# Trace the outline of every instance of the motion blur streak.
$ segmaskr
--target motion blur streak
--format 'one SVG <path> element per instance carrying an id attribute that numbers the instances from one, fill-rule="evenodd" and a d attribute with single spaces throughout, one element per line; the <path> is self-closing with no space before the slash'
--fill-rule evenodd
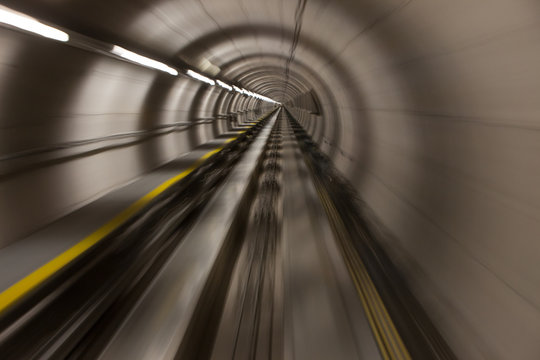
<path id="1" fill-rule="evenodd" d="M 22 15 L 12 11 L 4 7 L 0 7 L 0 23 L 6 24 L 14 27 L 40 35 L 49 38 L 60 41 L 65 42 L 69 40 L 69 35 L 62 31 L 46 25 L 41 23 L 38 21 L 27 16 Z"/>
<path id="2" fill-rule="evenodd" d="M 178 71 L 164 64 L 159 62 L 137 54 L 122 48 L 116 45 L 114 45 L 111 51 L 114 54 L 140 64 L 146 66 L 170 73 L 172 75 L 178 75 Z"/>
<path id="3" fill-rule="evenodd" d="M 191 77 L 195 79 L 199 80 L 213 86 L 214 84 L 215 86 L 215 81 L 204 76 L 191 70 L 187 70 L 186 74 Z"/>
<path id="4" fill-rule="evenodd" d="M 540 2 L 532 0 L 248 0 L 82 0 L 76 1 L 0 0 L 0 359 L 62 358 L 83 359 L 540 359 L 540 158 Z"/>

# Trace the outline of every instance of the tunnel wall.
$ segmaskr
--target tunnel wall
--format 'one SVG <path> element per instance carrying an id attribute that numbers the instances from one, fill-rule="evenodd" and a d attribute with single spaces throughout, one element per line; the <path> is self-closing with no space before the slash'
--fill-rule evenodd
<path id="1" fill-rule="evenodd" d="M 523 1 L 490 1 L 487 9 L 481 1 L 460 1 L 449 3 L 434 1 L 412 1 L 379 23 L 364 37 L 350 44 L 340 56 L 362 95 L 358 104 L 344 103 L 350 88 L 334 89 L 342 125 L 354 131 L 357 141 L 366 143 L 364 158 L 355 143 L 343 144 L 344 152 L 336 151 L 333 156 L 336 164 L 356 188 L 381 239 L 418 297 L 460 359 L 536 359 L 540 354 L 538 339 L 540 332 L 540 186 L 540 163 L 538 155 L 540 140 L 540 80 L 540 32 L 538 3 Z M 307 129 L 313 133 L 314 125 L 298 110 L 296 114 Z M 327 154 L 330 149 L 321 139 L 314 136 Z M 371 46 L 376 40 L 378 48 L 375 52 Z M 355 159 L 352 167 L 346 156 Z"/>
<path id="2" fill-rule="evenodd" d="M 227 130 L 227 126 L 214 128 L 215 117 L 212 111 L 221 90 L 215 86 L 210 89 L 201 83 L 183 76 L 175 77 L 107 56 L 0 27 L 0 46 L 3 50 L 0 54 L 0 155 L 2 159 L 0 178 L 0 247 L 25 236 L 96 198 L 181 155 Z M 102 139 L 88 144 L 80 143 L 89 139 Z M 113 136 L 119 134 L 127 135 L 119 138 Z"/>
<path id="3" fill-rule="evenodd" d="M 540 328 L 540 241 L 539 95 L 540 34 L 538 2 L 529 0 L 458 1 L 410 0 L 313 1 L 308 1 L 292 68 L 308 80 L 303 88 L 314 89 L 321 109 L 305 109 L 305 98 L 297 98 L 290 109 L 357 190 L 378 233 L 416 295 L 460 359 L 537 359 Z M 183 78 L 170 83 L 168 78 L 154 79 L 157 73 L 94 55 L 81 55 L 58 44 L 44 43 L 1 28 L 2 54 L 1 153 L 117 131 L 140 129 L 141 119 L 167 121 L 207 117 L 212 100 L 199 107 L 206 97 L 199 84 Z M 289 56 L 295 27 L 295 2 L 283 1 L 263 7 L 255 2 L 232 3 L 224 0 L 151 2 L 153 11 L 137 3 L 117 0 L 55 3 L 35 0 L 7 2 L 66 26 L 79 26 L 76 30 L 119 41 L 171 59 L 184 52 L 207 56 L 221 66 L 235 61 L 247 63 L 251 54 L 275 54 L 267 64 L 284 67 Z M 1 179 L 1 232 L 16 237 L 51 220 L 108 189 L 151 168 L 193 146 L 193 140 L 178 132 L 150 145 L 140 144 L 60 164 Z M 236 96 L 222 108 L 233 119 L 246 120 L 246 100 Z M 148 103 L 156 105 L 161 98 L 173 99 L 167 89 L 179 89 L 165 117 L 159 110 L 162 106 L 143 107 L 149 93 L 156 97 Z M 283 72 L 272 72 L 277 80 L 268 94 L 281 95 Z M 123 75 L 117 81 L 104 75 L 112 70 Z M 166 143 L 171 146 L 166 153 L 155 150 Z M 293 89 L 286 99 L 304 95 Z M 27 107 L 28 99 L 47 99 Z M 123 174 L 114 167 L 120 161 Z M 71 98 L 81 93 L 79 102 Z"/>

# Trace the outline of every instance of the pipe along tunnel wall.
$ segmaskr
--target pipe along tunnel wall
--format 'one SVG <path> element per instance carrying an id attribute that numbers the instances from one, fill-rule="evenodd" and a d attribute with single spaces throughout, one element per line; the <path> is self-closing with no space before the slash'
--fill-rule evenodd
<path id="1" fill-rule="evenodd" d="M 73 38 L 118 45 L 174 66 L 191 68 L 241 85 L 285 104 L 353 186 L 364 203 L 366 215 L 411 288 L 460 359 L 534 359 L 540 357 L 540 267 L 540 161 L 538 156 L 540 140 L 540 4 L 529 0 L 459 0 L 450 2 L 429 0 L 298 1 L 243 1 L 103 0 L 67 2 L 3 0 L 2 4 L 73 32 Z M 0 35 L 0 246 L 5 247 L 79 207 L 225 132 L 228 122 L 268 111 L 272 106 L 184 76 L 173 76 L 112 57 L 102 51 L 70 43 L 64 44 L 2 26 Z M 102 140 L 73 147 L 56 146 L 89 139 Z M 119 138 L 108 137 L 115 134 L 128 134 Z"/>

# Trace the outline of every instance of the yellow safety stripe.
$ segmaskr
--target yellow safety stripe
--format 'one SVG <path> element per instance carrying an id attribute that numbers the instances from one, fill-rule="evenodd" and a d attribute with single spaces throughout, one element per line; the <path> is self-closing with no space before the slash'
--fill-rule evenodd
<path id="1" fill-rule="evenodd" d="M 70 248 L 54 258 L 8 288 L 0 293 L 0 315 L 4 312 L 12 305 L 49 278 L 91 248 L 137 213 L 159 195 L 167 189 L 188 175 L 196 169 L 208 158 L 222 150 L 223 146 L 206 153 L 185 170 L 177 175 L 167 180 L 139 199 L 95 231 Z M 273 112 L 264 115 L 252 124 L 255 124 L 262 120 Z M 225 141 L 228 143 L 238 138 L 234 137 Z M 237 132 L 238 135 L 244 133 L 248 130 Z"/>
<path id="2" fill-rule="evenodd" d="M 369 323 L 382 356 L 386 360 L 411 360 L 411 357 L 400 336 L 366 268 L 355 248 L 351 244 L 346 241 L 339 241 L 347 268 L 353 280 Z M 338 238 L 346 238 L 340 229 L 344 229 L 344 225 L 341 220 L 333 203 L 325 191 L 319 191 L 319 187 L 317 190 L 329 217 L 336 226 L 333 226 Z"/>

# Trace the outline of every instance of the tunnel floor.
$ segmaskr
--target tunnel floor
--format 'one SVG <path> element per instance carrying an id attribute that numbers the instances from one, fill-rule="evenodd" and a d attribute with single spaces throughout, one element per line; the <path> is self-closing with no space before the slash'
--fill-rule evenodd
<path id="1" fill-rule="evenodd" d="M 409 291 L 382 250 L 373 239 L 350 192 L 314 144 L 286 109 L 280 108 L 235 130 L 229 138 L 213 142 L 143 178 L 96 201 L 11 247 L 0 250 L 0 259 L 12 269 L 1 276 L 0 351 L 4 359 L 49 358 L 96 359 L 454 359 L 453 354 Z M 40 254 L 35 258 L 27 258 L 28 253 Z M 90 236 L 83 235 L 97 228 Z"/>

